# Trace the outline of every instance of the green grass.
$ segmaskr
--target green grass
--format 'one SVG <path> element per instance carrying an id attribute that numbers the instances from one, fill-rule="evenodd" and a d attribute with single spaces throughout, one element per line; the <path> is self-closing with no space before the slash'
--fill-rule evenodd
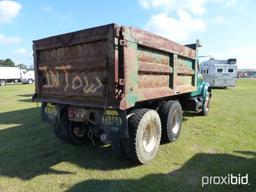
<path id="1" fill-rule="evenodd" d="M 155 159 L 147 165 L 136 166 L 131 162 L 124 159 L 109 147 L 94 147 L 90 145 L 80 146 L 73 146 L 62 143 L 55 138 L 50 125 L 41 122 L 40 115 L 40 110 L 35 103 L 30 102 L 34 89 L 33 85 L 8 85 L 0 88 L 0 191 L 38 191 L 123 191 L 146 191 L 256 191 L 256 80 L 238 80 L 237 88 L 221 89 L 214 89 L 209 116 L 205 117 L 197 116 L 184 116 L 183 128 L 179 139 L 174 143 L 162 145 Z M 220 186 L 209 185 L 201 188 L 201 176 L 225 176 L 229 174 L 245 174 L 249 174 L 249 186 L 218 185 Z"/>

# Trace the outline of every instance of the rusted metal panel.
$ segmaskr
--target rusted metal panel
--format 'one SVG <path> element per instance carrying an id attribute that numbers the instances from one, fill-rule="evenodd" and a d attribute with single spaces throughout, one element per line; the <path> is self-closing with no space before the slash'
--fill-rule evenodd
<path id="1" fill-rule="evenodd" d="M 46 50 L 65 46 L 69 46 L 86 43 L 99 41 L 108 39 L 108 35 L 111 29 L 110 25 L 104 25 L 106 26 L 102 26 L 88 29 L 74 32 L 55 36 L 46 38 L 40 40 L 34 41 L 36 48 L 36 50 Z M 111 26 L 115 26 L 112 23 Z"/>
<path id="2" fill-rule="evenodd" d="M 38 82 L 36 83 L 38 98 L 40 100 L 53 100 L 58 103 L 71 103 L 77 105 L 86 101 L 88 106 L 113 107 L 116 103 L 114 96 L 115 85 L 114 72 L 115 70 L 114 57 L 115 59 L 113 39 L 114 41 L 114 31 L 115 25 L 109 25 L 90 29 L 62 35 L 43 39 L 42 40 L 34 41 L 35 52 L 37 56 L 35 60 Z"/>
<path id="3" fill-rule="evenodd" d="M 168 74 L 172 73 L 172 67 L 165 65 L 161 65 L 157 63 L 151 63 L 143 62 L 138 63 L 140 64 L 139 68 L 139 72 L 148 73 L 155 73 L 153 74 L 161 73 Z"/>
<path id="4" fill-rule="evenodd" d="M 122 37 L 121 42 L 126 42 L 125 44 L 121 43 L 122 47 L 120 51 L 123 51 L 123 56 L 122 60 L 124 71 L 124 95 L 125 95 L 120 104 L 120 109 L 126 109 L 131 107 L 135 105 L 136 102 L 139 101 L 138 96 L 138 69 L 139 69 L 137 57 L 137 51 L 138 45 L 130 35 L 129 33 L 130 32 L 126 33 L 127 29 L 128 28 L 122 27 Z"/>
<path id="5" fill-rule="evenodd" d="M 160 50 L 177 54 L 188 58 L 192 58 L 195 59 L 196 57 L 196 51 L 186 46 L 184 46 L 170 40 L 148 32 L 136 28 L 130 27 L 130 31 L 135 40 L 138 44 L 153 48 L 157 50 Z"/>
<path id="6" fill-rule="evenodd" d="M 132 107 L 138 102 L 186 93 L 195 90 L 196 62 L 195 63 L 196 51 L 190 48 L 142 30 L 128 27 L 111 24 L 103 26 L 34 41 L 34 52 L 36 76 L 36 92 L 38 101 L 60 103 L 72 105 L 93 107 L 126 109 Z"/>
<path id="7" fill-rule="evenodd" d="M 174 95 L 173 94 L 173 90 L 167 87 L 160 87 L 158 88 L 151 88 L 141 89 L 138 91 L 138 95 L 139 101 L 143 101 L 153 99 L 166 97 Z"/>
<path id="8" fill-rule="evenodd" d="M 163 53 L 159 51 L 153 51 L 149 49 L 143 48 L 139 48 L 137 54 L 137 58 L 139 67 L 138 74 L 139 77 L 138 86 L 140 89 L 147 88 L 151 88 L 168 87 L 169 85 L 169 75 L 172 71 L 172 67 L 170 66 L 169 65 L 169 55 L 165 53 Z"/>
<path id="9" fill-rule="evenodd" d="M 33 44 L 33 57 L 35 72 L 35 86 L 36 84 L 35 89 L 36 94 L 38 94 L 40 92 L 39 81 L 38 67 L 37 62 L 37 53 L 35 44 Z"/>
<path id="10" fill-rule="evenodd" d="M 123 109 L 131 107 L 137 102 L 164 97 L 172 96 L 177 94 L 181 94 L 193 91 L 197 88 L 194 80 L 196 64 L 195 60 L 196 54 L 195 50 L 150 33 L 144 31 L 139 29 L 124 27 L 122 32 L 125 40 L 126 40 L 126 45 L 124 48 L 124 54 L 130 57 L 124 57 L 125 87 L 125 96 L 122 100 L 120 107 Z"/>

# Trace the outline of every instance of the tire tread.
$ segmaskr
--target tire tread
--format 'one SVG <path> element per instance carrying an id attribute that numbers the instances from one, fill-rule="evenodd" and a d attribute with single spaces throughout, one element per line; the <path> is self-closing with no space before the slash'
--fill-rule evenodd
<path id="1" fill-rule="evenodd" d="M 132 111 L 135 113 L 128 119 L 129 129 L 129 138 L 125 138 L 121 140 L 121 145 L 120 143 L 121 149 L 126 156 L 132 160 L 138 163 L 141 163 L 138 158 L 138 155 L 136 149 L 136 135 L 138 130 L 137 128 L 140 122 L 140 121 L 146 112 L 147 112 L 151 109 L 139 109 Z"/>
<path id="2" fill-rule="evenodd" d="M 160 117 L 162 126 L 162 133 L 161 142 L 164 143 L 168 143 L 174 141 L 175 139 L 169 137 L 168 134 L 168 127 L 170 126 L 169 124 L 170 122 L 168 121 L 170 113 L 170 110 L 175 103 L 180 103 L 176 100 L 170 100 L 166 102 L 160 107 L 159 112 Z"/>

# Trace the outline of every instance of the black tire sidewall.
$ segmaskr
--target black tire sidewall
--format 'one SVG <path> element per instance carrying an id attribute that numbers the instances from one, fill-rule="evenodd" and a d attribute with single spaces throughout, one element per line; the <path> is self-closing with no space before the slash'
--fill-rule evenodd
<path id="1" fill-rule="evenodd" d="M 85 137 L 81 138 L 76 137 L 73 132 L 72 127 L 72 123 L 68 118 L 68 108 L 66 108 L 61 115 L 60 124 L 58 128 L 58 131 L 60 131 L 64 140 L 68 141 L 68 142 L 76 145 L 80 145 L 86 142 L 87 138 L 85 134 Z"/>
<path id="2" fill-rule="evenodd" d="M 177 140 L 178 137 L 180 133 L 182 125 L 182 120 L 183 114 L 181 106 L 179 102 L 174 100 L 173 100 L 163 103 L 159 110 L 159 114 L 161 118 L 162 130 L 162 137 L 161 139 L 162 143 L 168 143 Z M 174 114 L 173 114 L 176 109 L 179 115 L 180 121 L 180 125 L 177 133 L 173 133 L 172 129 L 173 127 L 173 118 L 172 118 Z"/>
<path id="3" fill-rule="evenodd" d="M 204 116 L 207 116 L 209 112 L 209 106 L 207 109 L 206 103 L 207 105 L 206 100 L 203 105 L 203 106 L 202 110 L 200 114 Z M 206 93 L 206 98 L 208 96 L 209 97 L 209 101 L 207 102 L 210 102 L 210 93 L 208 90 Z"/>
<path id="4" fill-rule="evenodd" d="M 161 123 L 159 115 L 155 111 L 151 110 L 149 110 L 144 114 L 139 123 L 137 132 L 136 137 L 136 149 L 138 158 L 140 162 L 144 164 L 148 162 L 152 159 L 153 159 L 157 152 L 160 144 L 161 136 Z M 156 125 L 157 132 L 155 145 L 153 150 L 149 152 L 145 151 L 143 144 L 143 135 L 146 128 L 149 123 L 153 121 Z"/>
<path id="5" fill-rule="evenodd" d="M 33 82 L 32 78 L 31 80 L 30 78 L 28 81 L 28 84 L 32 84 Z"/>
<path id="6" fill-rule="evenodd" d="M 168 138 L 170 141 L 174 141 L 177 140 L 178 137 L 180 133 L 182 124 L 182 109 L 179 103 L 177 102 L 175 102 L 171 105 L 170 110 L 168 114 L 168 117 L 169 121 L 167 123 L 167 134 Z M 178 113 L 179 117 L 180 125 L 177 133 L 174 133 L 172 130 L 174 122 L 173 123 L 173 118 L 172 118 L 174 114 L 173 115 L 174 111 L 176 111 Z"/>
<path id="7" fill-rule="evenodd" d="M 68 121 L 68 125 L 67 125 L 68 127 L 67 128 L 68 134 L 70 138 L 72 143 L 76 145 L 80 145 L 85 143 L 88 139 L 86 134 L 82 137 L 78 137 L 74 135 L 73 130 L 74 123 L 72 121 Z"/>
<path id="8" fill-rule="evenodd" d="M 5 80 L 1 80 L 0 83 L 1 86 L 4 86 L 6 84 Z"/>
<path id="9" fill-rule="evenodd" d="M 128 124 L 129 130 L 129 138 L 122 138 L 121 141 L 121 145 L 119 145 L 123 148 L 121 149 L 127 157 L 137 163 L 141 164 L 145 164 L 149 162 L 149 161 L 153 159 L 157 152 L 160 144 L 161 134 L 161 123 L 160 118 L 157 112 L 153 110 L 144 108 L 142 109 L 136 109 L 130 112 L 130 113 L 127 117 Z M 149 153 L 148 153 L 144 150 L 142 136 L 143 138 L 143 132 L 146 128 L 145 124 L 144 127 L 141 122 L 142 119 L 149 115 L 148 112 L 149 112 L 155 116 L 157 116 L 160 128 L 160 133 L 158 137 L 158 139 L 155 144 L 155 148 Z M 149 111 L 153 111 L 153 113 L 151 112 Z"/>

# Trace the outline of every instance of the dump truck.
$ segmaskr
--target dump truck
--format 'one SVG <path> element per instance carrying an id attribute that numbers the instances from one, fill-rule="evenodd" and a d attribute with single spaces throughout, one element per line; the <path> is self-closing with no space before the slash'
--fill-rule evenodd
<path id="1" fill-rule="evenodd" d="M 32 84 L 34 81 L 34 71 L 32 70 L 20 69 L 20 67 L 0 67 L 0 85 L 3 86 L 7 83 L 15 83 L 19 82 L 25 84 Z"/>
<path id="2" fill-rule="evenodd" d="M 181 130 L 183 114 L 183 110 L 193 111 L 204 115 L 208 114 L 210 99 L 210 90 L 207 83 L 198 78 L 198 68 L 197 51 L 199 44 L 182 45 L 167 39 L 134 27 L 122 26 L 115 24 L 106 25 L 69 33 L 33 41 L 35 72 L 35 93 L 32 101 L 42 102 L 41 115 L 43 120 L 52 124 L 56 137 L 65 142 L 78 145 L 86 143 L 91 140 L 93 144 L 98 141 L 118 147 L 122 153 L 133 161 L 143 164 L 148 163 L 156 154 L 161 142 L 171 142 L 177 139 Z"/>

